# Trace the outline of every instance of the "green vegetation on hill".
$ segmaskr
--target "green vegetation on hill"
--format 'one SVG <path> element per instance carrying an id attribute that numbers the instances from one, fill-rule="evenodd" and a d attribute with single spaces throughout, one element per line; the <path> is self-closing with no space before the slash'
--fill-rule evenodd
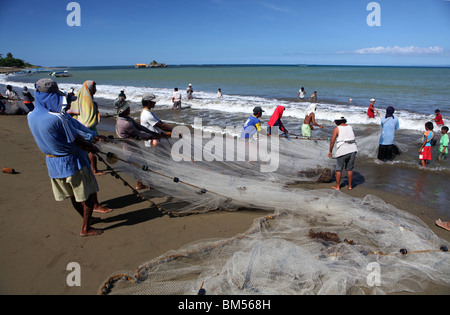
<path id="1" fill-rule="evenodd" d="M 0 54 L 0 67 L 10 67 L 23 68 L 34 67 L 34 66 L 30 64 L 25 62 L 24 60 L 15 58 L 13 57 L 12 53 L 8 52 L 6 58 L 5 57 L 4 59 L 2 54 Z"/>

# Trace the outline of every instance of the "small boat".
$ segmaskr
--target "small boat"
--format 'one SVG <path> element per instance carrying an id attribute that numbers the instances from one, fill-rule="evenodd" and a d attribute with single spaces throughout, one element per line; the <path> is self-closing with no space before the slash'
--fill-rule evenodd
<path id="1" fill-rule="evenodd" d="M 61 77 L 70 77 L 73 75 L 71 74 L 66 70 L 67 71 L 57 72 L 52 72 L 48 75 L 50 76 Z"/>
<path id="2" fill-rule="evenodd" d="M 30 70 L 21 70 L 21 71 L 10 73 L 9 72 L 8 76 L 20 77 L 25 76 L 29 76 L 33 74 L 34 72 Z"/>

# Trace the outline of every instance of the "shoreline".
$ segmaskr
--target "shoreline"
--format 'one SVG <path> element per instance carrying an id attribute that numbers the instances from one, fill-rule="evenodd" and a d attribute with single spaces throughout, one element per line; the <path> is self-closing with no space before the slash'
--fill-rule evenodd
<path id="1" fill-rule="evenodd" d="M 185 245 L 207 239 L 222 239 L 232 237 L 247 230 L 255 220 L 269 213 L 263 211 L 211 212 L 206 214 L 175 218 L 162 215 L 145 201 L 137 198 L 118 181 L 109 175 L 97 176 L 100 189 L 98 194 L 100 203 L 115 210 L 107 214 L 94 214 L 104 220 L 95 226 L 105 231 L 101 236 L 80 238 L 81 219 L 72 207 L 70 201 L 56 202 L 53 197 L 44 157 L 36 145 L 28 127 L 26 116 L 0 116 L 2 141 L 0 145 L 2 152 L 1 167 L 15 168 L 17 174 L 1 173 L 0 187 L 3 192 L 0 196 L 3 212 L 1 220 L 2 228 L 0 241 L 2 253 L 0 260 L 1 278 L 0 293 L 9 295 L 22 294 L 94 295 L 108 276 L 121 270 L 135 270 L 143 263 L 166 253 L 170 250 L 177 250 Z M 351 191 L 344 187 L 342 192 L 356 198 L 363 198 L 367 195 L 374 195 L 402 210 L 407 211 L 417 216 L 440 238 L 450 242 L 450 233 L 434 225 L 436 210 L 405 196 L 401 196 L 378 189 L 366 181 Z M 81 267 L 81 287 L 71 287 L 66 284 L 67 264 L 77 262 Z M 299 184 L 295 186 L 304 189 L 329 189 L 333 183 L 319 184 Z M 450 294 L 450 288 L 438 288 L 430 285 L 423 294 Z M 150 190 L 151 199 L 158 203 L 170 202 L 165 196 L 155 191 Z M 104 169 L 104 165 L 99 161 L 99 169 Z M 101 130 L 100 134 L 112 134 Z M 358 172 L 365 173 L 364 166 Z"/>

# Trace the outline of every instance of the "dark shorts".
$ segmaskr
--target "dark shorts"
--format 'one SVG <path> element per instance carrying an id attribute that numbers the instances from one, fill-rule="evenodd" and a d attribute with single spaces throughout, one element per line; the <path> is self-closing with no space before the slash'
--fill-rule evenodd
<path id="1" fill-rule="evenodd" d="M 341 156 L 337 158 L 337 162 L 336 171 L 338 171 L 340 172 L 345 168 L 346 171 L 352 171 L 354 167 L 354 163 L 356 156 L 357 152 L 354 152 Z"/>

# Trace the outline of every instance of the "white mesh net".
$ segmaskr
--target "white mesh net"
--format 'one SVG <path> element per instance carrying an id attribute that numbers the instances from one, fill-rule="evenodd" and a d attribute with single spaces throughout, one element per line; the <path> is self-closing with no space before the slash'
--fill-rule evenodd
<path id="1" fill-rule="evenodd" d="M 319 175 L 309 170 L 333 169 L 334 161 L 327 158 L 329 142 L 323 141 L 279 139 L 279 166 L 275 172 L 261 172 L 261 164 L 270 165 L 269 159 L 248 160 L 249 150 L 244 162 L 225 160 L 219 161 L 203 157 L 201 161 L 195 161 L 194 151 L 196 145 L 206 148 L 205 141 L 195 142 L 185 137 L 181 140 L 164 140 L 156 147 L 146 148 L 136 141 L 127 140 L 101 144 L 101 152 L 109 154 L 109 162 L 116 162 L 113 153 L 123 160 L 110 165 L 117 176 L 124 172 L 181 201 L 175 209 L 166 209 L 157 204 L 157 209 L 171 215 L 179 216 L 217 210 L 259 209 L 267 211 L 267 216 L 257 220 L 248 231 L 230 239 L 194 244 L 166 254 L 143 264 L 135 271 L 118 272 L 110 276 L 101 286 L 99 294 L 196 294 L 202 285 L 208 294 L 222 295 L 241 294 L 381 294 L 405 291 L 420 292 L 428 282 L 450 287 L 450 257 L 447 251 L 448 243 L 440 239 L 418 218 L 394 207 L 373 196 L 367 196 L 362 200 L 329 190 L 311 191 L 289 188 L 288 183 L 305 180 L 317 180 Z M 214 150 L 206 150 L 216 157 L 230 152 L 230 147 L 221 150 L 221 139 Z M 191 152 L 173 151 L 173 147 L 184 143 Z M 174 153 L 186 156 L 186 161 L 174 161 Z M 257 142 L 251 142 L 246 145 L 262 145 Z"/>

